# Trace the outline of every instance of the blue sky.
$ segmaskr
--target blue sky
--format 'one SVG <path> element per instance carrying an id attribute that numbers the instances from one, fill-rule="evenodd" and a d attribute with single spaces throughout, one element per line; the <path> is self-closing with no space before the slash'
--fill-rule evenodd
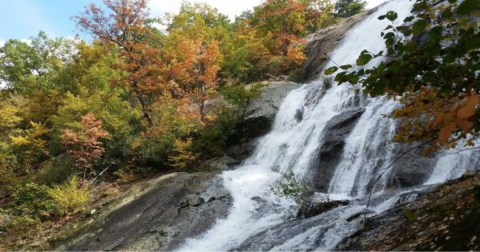
<path id="1" fill-rule="evenodd" d="M 89 39 L 87 35 L 83 34 L 76 28 L 76 24 L 71 19 L 72 16 L 78 15 L 83 11 L 85 6 L 91 3 L 101 4 L 102 0 L 0 0 L 0 46 L 3 41 L 10 39 L 28 39 L 29 37 L 36 36 L 40 30 L 45 31 L 49 37 L 74 37 L 77 33 L 83 38 Z M 254 6 L 261 4 L 263 0 L 188 0 L 191 2 L 205 2 L 214 7 L 218 8 L 220 12 L 229 16 L 232 20 L 236 15 L 240 15 L 245 10 L 250 9 Z M 149 6 L 151 15 L 157 17 L 161 16 L 166 12 L 177 12 L 181 6 L 182 0 L 150 0 Z M 369 8 L 386 0 L 367 0 Z"/>
<path id="2" fill-rule="evenodd" d="M 49 37 L 72 37 L 78 34 L 83 38 L 87 37 L 78 30 L 75 23 L 70 18 L 83 12 L 85 6 L 91 3 L 101 4 L 102 0 L 0 0 L 0 41 L 4 41 L 10 39 L 25 39 L 37 35 L 40 30 L 45 31 Z M 189 2 L 206 2 L 217 8 L 223 13 L 228 15 L 233 18 L 244 10 L 249 9 L 256 5 L 260 4 L 263 0 L 192 0 Z M 149 6 L 152 16 L 160 16 L 167 12 L 177 12 L 181 4 L 182 0 L 150 0 Z"/>
<path id="3" fill-rule="evenodd" d="M 45 31 L 51 37 L 58 37 L 75 36 L 78 32 L 75 24 L 70 18 L 82 12 L 85 6 L 92 2 L 99 3 L 101 0 L 0 0 L 0 40 L 15 39 L 24 39 L 37 35 L 40 30 Z"/>

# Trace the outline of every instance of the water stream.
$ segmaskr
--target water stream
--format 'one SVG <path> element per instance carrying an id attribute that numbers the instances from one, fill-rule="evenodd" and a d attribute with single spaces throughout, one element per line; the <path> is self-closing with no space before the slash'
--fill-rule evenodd
<path id="1" fill-rule="evenodd" d="M 366 203 L 365 197 L 370 191 L 366 189 L 388 166 L 398 154 L 394 144 L 390 140 L 395 130 L 394 122 L 383 117 L 399 105 L 395 102 L 382 97 L 374 98 L 359 95 L 358 87 L 347 85 L 325 85 L 323 78 L 293 91 L 286 97 L 277 114 L 272 131 L 261 139 L 253 155 L 235 170 L 225 171 L 222 175 L 226 188 L 232 193 L 233 205 L 227 218 L 218 221 L 213 228 L 201 236 L 187 241 L 179 250 L 213 251 L 228 250 L 330 250 L 344 237 L 355 231 L 359 221 L 347 221 L 348 218 L 365 209 Z M 334 117 L 346 111 L 363 108 L 363 113 L 345 141 L 341 160 L 336 166 L 327 191 L 318 195 L 334 199 L 349 199 L 351 203 L 314 217 L 303 219 L 295 219 L 295 203 L 291 200 L 273 195 L 270 187 L 283 174 L 292 172 L 298 177 L 310 178 L 314 166 L 318 151 L 328 133 L 325 128 Z M 399 16 L 398 20 L 402 20 L 409 14 L 412 2 L 407 0 L 393 0 L 384 5 L 347 33 L 342 44 L 335 49 L 330 56 L 333 62 L 340 65 L 353 63 L 363 49 L 367 49 L 373 52 L 378 52 L 384 48 L 384 43 L 379 33 L 388 25 L 388 21 L 380 21 L 376 18 L 390 10 L 396 10 Z M 450 152 L 440 156 L 430 178 L 425 184 L 440 183 L 460 176 L 468 169 L 474 167 L 480 158 L 471 152 L 464 152 L 457 154 Z M 395 204 L 402 195 L 414 188 L 392 191 L 387 189 L 389 177 L 387 172 L 375 186 L 372 204 L 373 214 L 387 210 Z M 298 113 L 304 114 L 301 120 L 295 119 Z"/>

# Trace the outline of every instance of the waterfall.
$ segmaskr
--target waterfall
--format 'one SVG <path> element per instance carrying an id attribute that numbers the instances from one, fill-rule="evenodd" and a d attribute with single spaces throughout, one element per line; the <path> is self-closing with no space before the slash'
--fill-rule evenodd
<path id="1" fill-rule="evenodd" d="M 380 174 L 387 172 L 375 185 L 371 207 L 374 214 L 387 210 L 394 205 L 405 190 L 389 191 L 387 186 L 394 177 L 389 175 L 387 169 L 398 153 L 398 146 L 390 142 L 395 130 L 394 121 L 383 117 L 400 105 L 384 97 L 372 98 L 360 95 L 357 87 L 349 85 L 325 85 L 327 80 L 321 79 L 291 92 L 285 99 L 280 107 L 271 132 L 262 138 L 251 157 L 236 169 L 221 173 L 226 187 L 231 193 L 233 198 L 233 205 L 228 216 L 224 219 L 218 220 L 213 228 L 201 236 L 187 240 L 179 250 L 213 251 L 228 250 L 330 250 L 344 237 L 355 231 L 358 221 L 345 221 L 350 217 L 364 210 L 366 205 L 365 195 L 372 191 L 366 190 Z M 295 204 L 292 200 L 272 194 L 271 185 L 284 174 L 292 172 L 298 177 L 311 178 L 314 170 L 321 175 L 325 168 L 317 165 L 323 162 L 318 154 L 320 146 L 326 145 L 330 136 L 328 131 L 333 121 L 348 112 L 354 114 L 361 110 L 361 114 L 345 140 L 340 156 L 340 160 L 335 166 L 323 192 L 316 194 L 331 199 L 348 199 L 350 203 L 314 217 L 299 220 L 294 218 L 294 210 Z M 376 18 L 390 10 L 397 10 L 399 22 L 409 15 L 412 2 L 407 0 L 392 0 L 357 25 L 347 33 L 342 44 L 335 49 L 329 57 L 338 65 L 348 64 L 355 61 L 361 51 L 365 49 L 376 52 L 384 49 L 384 42 L 380 35 L 381 31 L 388 25 L 388 21 L 380 21 Z M 433 173 L 426 184 L 439 183 L 461 175 L 480 159 L 469 152 L 463 152 L 460 163 L 455 153 L 446 153 L 437 159 L 438 165 L 432 167 Z M 295 115 L 302 113 L 301 120 Z M 377 63 L 371 61 L 370 66 Z"/>

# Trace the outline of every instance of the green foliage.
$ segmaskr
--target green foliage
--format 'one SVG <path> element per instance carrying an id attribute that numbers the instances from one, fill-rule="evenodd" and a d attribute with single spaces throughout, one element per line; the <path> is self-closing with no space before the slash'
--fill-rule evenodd
<path id="1" fill-rule="evenodd" d="M 430 0 L 417 0 L 412 9 L 412 15 L 406 18 L 399 27 L 393 23 L 399 17 L 393 10 L 379 17 L 393 22 L 381 34 L 388 50 L 374 53 L 363 51 L 356 62 L 358 66 L 364 66 L 374 58 L 388 58 L 377 66 L 370 68 L 361 67 L 357 70 L 347 69 L 337 74 L 335 78 L 338 82 L 362 83 L 365 91 L 373 96 L 387 94 L 393 96 L 401 95 L 402 108 L 395 110 L 391 116 L 400 120 L 400 127 L 394 140 L 407 142 L 420 141 L 432 142 L 431 151 L 441 146 L 454 146 L 461 139 L 466 139 L 466 145 L 473 145 L 473 140 L 478 134 L 480 126 L 477 116 L 477 107 L 480 103 L 479 91 L 480 51 L 480 43 L 478 18 L 480 14 L 479 1 L 458 1 L 454 0 L 437 2 Z M 329 68 L 325 74 L 333 74 L 339 68 Z"/>
<path id="2" fill-rule="evenodd" d="M 35 183 L 28 183 L 17 188 L 15 188 L 12 196 L 13 200 L 10 204 L 10 210 L 12 215 L 19 216 L 28 216 L 32 218 L 46 219 L 55 213 L 56 205 L 54 201 L 50 198 L 49 193 L 49 188 L 44 185 L 39 185 Z"/>
<path id="3" fill-rule="evenodd" d="M 64 214 L 68 215 L 77 213 L 83 209 L 90 198 L 90 190 L 88 185 L 86 181 L 80 184 L 76 176 L 72 176 L 67 182 L 62 185 L 56 186 L 47 190 L 48 195 L 52 198 L 56 205 L 56 211 L 60 214 Z"/>
<path id="4" fill-rule="evenodd" d="M 213 122 L 211 122 L 199 131 L 197 138 L 192 147 L 193 151 L 199 154 L 203 159 L 207 159 L 212 157 L 219 156 L 223 155 L 228 144 L 232 137 L 237 133 L 236 126 L 238 122 L 237 116 L 239 115 L 232 109 L 225 108 L 216 113 L 218 114 Z"/>
<path id="5" fill-rule="evenodd" d="M 403 213 L 406 218 L 411 222 L 413 222 L 417 220 L 418 216 L 416 212 L 412 210 L 408 209 L 405 209 Z"/>
<path id="6" fill-rule="evenodd" d="M 35 173 L 31 175 L 33 181 L 39 184 L 44 184 L 48 186 L 52 186 L 52 185 L 64 183 L 67 179 L 77 173 L 74 166 L 73 161 L 68 155 L 62 154 L 53 158 L 41 164 L 38 168 Z"/>
<path id="7" fill-rule="evenodd" d="M 258 97 L 261 93 L 261 88 L 264 86 L 260 83 L 255 83 L 247 87 L 243 84 L 224 87 L 221 93 L 226 101 L 231 104 L 235 106 L 239 112 L 238 120 L 240 123 L 240 127 L 242 127 L 248 109 L 253 100 Z M 242 132 L 242 128 L 240 128 L 240 132 Z"/>
<path id="8" fill-rule="evenodd" d="M 354 15 L 358 13 L 364 9 L 366 5 L 366 1 L 356 0 L 338 0 L 336 3 L 335 7 L 336 15 L 340 17 L 349 17 Z"/>
<path id="9" fill-rule="evenodd" d="M 53 40 L 48 38 L 44 32 L 40 32 L 37 37 L 30 38 L 31 42 L 29 43 L 17 40 L 8 40 L 0 50 L 0 80 L 4 81 L 9 87 L 22 94 L 27 94 L 37 90 L 48 90 L 59 87 L 57 82 L 55 82 L 56 76 L 67 61 L 68 62 L 73 51 L 72 42 L 64 39 L 57 39 Z"/>
<path id="10" fill-rule="evenodd" d="M 30 217 L 31 216 L 15 216 L 8 225 L 7 230 L 12 233 L 16 233 L 24 235 L 26 235 L 32 232 L 34 232 L 38 230 L 41 224 L 41 223 L 38 219 Z"/>
<path id="11" fill-rule="evenodd" d="M 311 202 L 310 198 L 314 192 L 314 190 L 308 181 L 304 179 L 296 177 L 294 173 L 290 172 L 291 173 L 283 174 L 281 178 L 274 183 L 271 188 L 272 191 L 275 195 L 290 198 L 295 201 L 298 205 L 302 207 L 307 206 Z"/>
<path id="12" fill-rule="evenodd" d="M 192 140 L 193 139 L 189 138 L 185 140 L 181 140 L 177 139 L 175 140 L 174 151 L 173 149 L 174 154 L 171 154 L 168 158 L 169 161 L 172 167 L 182 169 L 189 168 L 191 164 L 195 162 L 198 158 L 198 155 L 193 152 L 192 151 Z"/>

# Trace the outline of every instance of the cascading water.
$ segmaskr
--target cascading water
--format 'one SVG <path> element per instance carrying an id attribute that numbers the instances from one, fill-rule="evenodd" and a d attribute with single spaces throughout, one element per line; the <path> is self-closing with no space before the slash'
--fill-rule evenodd
<path id="1" fill-rule="evenodd" d="M 276 117 L 272 131 L 260 140 L 254 154 L 235 170 L 227 171 L 222 174 L 226 188 L 231 192 L 234 202 L 227 219 L 218 220 L 215 226 L 201 237 L 187 240 L 180 250 L 298 250 L 331 249 L 344 237 L 354 231 L 358 221 L 346 221 L 346 219 L 364 210 L 367 204 L 364 196 L 369 192 L 368 187 L 385 170 L 398 154 L 390 140 L 395 130 L 394 122 L 383 117 L 395 108 L 398 104 L 385 98 L 377 98 L 359 97 L 357 87 L 346 85 L 334 85 L 330 88 L 320 80 L 293 91 L 285 98 Z M 318 195 L 332 199 L 349 199 L 350 203 L 314 217 L 299 220 L 292 218 L 293 201 L 273 195 L 271 185 L 285 173 L 292 172 L 298 177 L 309 177 L 314 169 L 323 169 L 315 166 L 319 146 L 323 144 L 328 133 L 326 129 L 333 118 L 347 111 L 363 108 L 364 112 L 346 139 L 341 160 L 334 168 L 334 172 L 325 192 Z M 347 34 L 343 43 L 329 57 L 338 65 L 353 63 L 364 48 L 374 52 L 384 49 L 384 43 L 379 34 L 388 24 L 377 20 L 377 16 L 391 10 L 397 11 L 400 21 L 409 14 L 412 2 L 407 0 L 393 0 L 378 9 L 377 15 L 373 14 L 360 23 Z M 438 158 L 439 162 L 427 184 L 442 182 L 459 176 L 480 160 L 470 152 L 466 152 L 461 155 L 462 162 L 458 163 L 458 158 L 451 153 Z M 391 192 L 386 189 L 388 173 L 375 186 L 375 191 L 371 205 L 372 214 L 386 210 L 396 203 L 402 191 Z"/>

